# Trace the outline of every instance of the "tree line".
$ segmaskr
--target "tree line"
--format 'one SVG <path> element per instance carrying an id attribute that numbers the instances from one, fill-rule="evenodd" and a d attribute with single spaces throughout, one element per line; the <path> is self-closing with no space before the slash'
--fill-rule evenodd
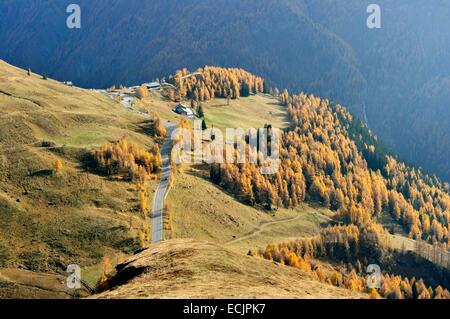
<path id="1" fill-rule="evenodd" d="M 269 91 L 267 84 L 262 78 L 254 75 L 240 68 L 225 68 L 210 66 L 206 66 L 192 73 L 186 69 L 178 70 L 174 75 L 169 77 L 169 83 L 173 84 L 177 89 L 177 91 L 171 90 L 168 97 L 173 100 L 180 101 L 188 98 L 197 102 L 201 102 L 211 100 L 216 97 L 232 99 L 237 99 L 240 97 L 247 97 L 251 94 L 268 93 Z"/>
<path id="2" fill-rule="evenodd" d="M 369 293 L 372 298 L 406 299 L 450 299 L 450 294 L 448 290 L 439 285 L 435 287 L 427 286 L 423 279 L 409 278 L 391 274 L 381 273 L 379 277 L 379 289 L 376 288 L 376 278 L 366 273 L 366 267 L 370 264 L 379 262 L 388 252 L 382 241 L 386 231 L 379 225 L 373 224 L 364 228 L 359 228 L 355 225 L 337 226 L 325 228 L 318 236 L 311 238 L 303 238 L 278 244 L 270 244 L 264 249 L 258 251 L 256 255 L 278 263 L 298 268 L 313 275 L 316 279 L 334 286 Z M 348 267 L 323 267 L 319 261 L 329 259 L 344 262 Z M 374 285 L 368 286 L 368 282 Z"/>

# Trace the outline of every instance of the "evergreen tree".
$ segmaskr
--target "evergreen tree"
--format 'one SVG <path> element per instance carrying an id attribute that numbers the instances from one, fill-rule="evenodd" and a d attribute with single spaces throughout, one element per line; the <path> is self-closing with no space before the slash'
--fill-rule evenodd
<path id="1" fill-rule="evenodd" d="M 206 120 L 202 119 L 201 127 L 203 131 L 207 130 L 207 126 L 205 121 Z"/>
<path id="2" fill-rule="evenodd" d="M 271 93 L 269 92 L 271 91 L 267 81 L 264 81 L 263 84 L 263 93 L 267 94 Z"/>
<path id="3" fill-rule="evenodd" d="M 197 116 L 199 118 L 204 118 L 204 114 L 203 107 L 200 103 L 197 108 L 197 112 L 196 110 Z"/>
<path id="4" fill-rule="evenodd" d="M 250 94 L 250 89 L 248 84 L 247 83 L 243 83 L 241 88 L 240 95 L 240 96 L 244 97 L 248 97 Z"/>

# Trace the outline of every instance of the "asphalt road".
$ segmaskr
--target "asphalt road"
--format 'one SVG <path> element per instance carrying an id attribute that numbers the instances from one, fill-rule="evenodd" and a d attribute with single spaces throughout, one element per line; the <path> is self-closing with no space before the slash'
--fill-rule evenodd
<path id="1" fill-rule="evenodd" d="M 172 146 L 171 135 L 176 126 L 168 122 L 163 123 L 167 127 L 168 136 L 165 141 L 160 151 L 162 160 L 162 169 L 161 180 L 155 193 L 153 202 L 152 221 L 152 243 L 157 243 L 164 240 L 163 218 L 164 216 L 164 202 L 166 197 L 168 193 L 170 173 L 171 168 L 170 165 L 170 154 Z"/>

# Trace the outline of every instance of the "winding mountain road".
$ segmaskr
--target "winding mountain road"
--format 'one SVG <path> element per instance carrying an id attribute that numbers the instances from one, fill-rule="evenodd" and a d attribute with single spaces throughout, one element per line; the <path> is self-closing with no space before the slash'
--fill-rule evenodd
<path id="1" fill-rule="evenodd" d="M 167 130 L 167 136 L 160 151 L 162 162 L 162 169 L 161 180 L 155 193 L 153 202 L 152 215 L 152 243 L 157 243 L 164 240 L 164 227 L 163 223 L 164 217 L 164 202 L 169 190 L 169 181 L 171 172 L 170 161 L 170 155 L 172 147 L 172 143 L 171 136 L 176 127 L 177 126 L 167 121 L 162 122 Z M 150 116 L 150 114 L 144 111 L 139 110 L 133 106 L 134 97 L 127 95 L 121 95 L 122 98 L 121 105 L 130 110 L 145 116 Z M 113 99 L 115 98 L 113 95 L 106 93 L 106 95 Z"/>
<path id="2" fill-rule="evenodd" d="M 172 146 L 171 133 L 176 129 L 175 125 L 168 122 L 164 122 L 168 135 L 160 151 L 162 160 L 162 169 L 161 180 L 155 193 L 153 202 L 152 219 L 152 243 L 156 243 L 160 242 L 164 240 L 164 233 L 163 224 L 164 202 L 169 190 L 169 181 L 171 172 L 170 159 L 170 154 Z"/>

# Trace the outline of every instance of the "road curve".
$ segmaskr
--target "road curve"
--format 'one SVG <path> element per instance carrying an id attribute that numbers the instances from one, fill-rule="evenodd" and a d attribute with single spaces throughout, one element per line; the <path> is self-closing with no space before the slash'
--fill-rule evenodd
<path id="1" fill-rule="evenodd" d="M 152 219 L 152 243 L 156 243 L 160 242 L 164 240 L 163 218 L 164 210 L 164 202 L 166 197 L 168 193 L 170 173 L 171 168 L 170 165 L 170 154 L 172 146 L 171 134 L 175 130 L 176 126 L 166 121 L 164 124 L 167 130 L 168 136 L 164 142 L 163 146 L 161 147 L 162 169 L 161 180 L 155 193 L 153 202 Z"/>

